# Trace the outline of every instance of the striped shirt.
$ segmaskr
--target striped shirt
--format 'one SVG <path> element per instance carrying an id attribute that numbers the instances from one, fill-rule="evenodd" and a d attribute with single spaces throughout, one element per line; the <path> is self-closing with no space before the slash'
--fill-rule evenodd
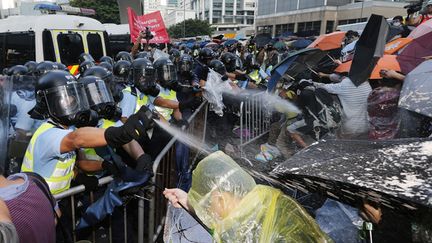
<path id="1" fill-rule="evenodd" d="M 342 122 L 341 133 L 346 135 L 363 134 L 368 132 L 368 125 L 367 102 L 368 97 L 372 90 L 369 82 L 364 82 L 359 87 L 355 86 L 351 80 L 346 76 L 340 83 L 325 84 L 319 83 L 313 83 L 318 87 L 324 88 L 329 93 L 337 95 L 340 101 L 343 108 L 343 118 Z"/>

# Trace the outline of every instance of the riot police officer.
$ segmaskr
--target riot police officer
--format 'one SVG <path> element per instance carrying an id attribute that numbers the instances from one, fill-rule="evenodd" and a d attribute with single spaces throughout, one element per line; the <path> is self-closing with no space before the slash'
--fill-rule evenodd
<path id="1" fill-rule="evenodd" d="M 90 109 L 83 85 L 78 83 L 70 73 L 63 71 L 52 71 L 47 73 L 36 82 L 36 104 L 30 114 L 49 119 L 36 130 L 30 142 L 22 166 L 22 171 L 36 172 L 45 178 L 53 195 L 69 189 L 74 173 L 73 169 L 76 159 L 76 149 L 98 147 L 109 145 L 113 147 L 120 147 L 145 134 L 151 123 L 149 114 L 144 109 L 136 115 L 121 127 L 111 127 L 107 129 L 103 129 L 87 126 L 94 126 L 97 121 L 97 114 Z"/>

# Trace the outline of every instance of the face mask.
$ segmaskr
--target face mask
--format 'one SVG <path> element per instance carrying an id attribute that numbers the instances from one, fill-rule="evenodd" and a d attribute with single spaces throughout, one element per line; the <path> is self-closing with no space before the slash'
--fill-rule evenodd
<path id="1" fill-rule="evenodd" d="M 393 24 L 392 25 L 396 27 L 402 26 L 401 25 L 401 23 L 397 21 L 398 22 L 393 22 Z"/>

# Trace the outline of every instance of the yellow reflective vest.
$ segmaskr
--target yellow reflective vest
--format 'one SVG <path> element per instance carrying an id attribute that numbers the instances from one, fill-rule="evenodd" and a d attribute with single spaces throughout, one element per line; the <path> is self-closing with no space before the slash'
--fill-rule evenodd
<path id="1" fill-rule="evenodd" d="M 76 154 L 70 158 L 63 161 L 59 160 L 57 162 L 54 170 L 50 176 L 44 178 L 49 186 L 51 193 L 54 195 L 67 190 L 70 188 L 70 184 L 74 174 L 73 170 L 76 159 Z M 34 163 L 39 161 L 34 161 L 34 149 L 35 143 L 38 137 L 50 129 L 55 127 L 53 124 L 46 122 L 39 127 L 36 131 L 31 139 L 24 158 L 22 166 L 21 171 L 26 172 L 34 172 Z"/>
<path id="2" fill-rule="evenodd" d="M 139 111 L 142 106 L 148 106 L 150 102 L 148 96 L 143 94 L 143 95 L 134 94 L 137 98 L 137 100 L 135 108 L 135 113 Z M 128 92 L 133 94 L 131 88 L 132 87 L 128 87 L 123 90 L 126 92 Z"/>
<path id="3" fill-rule="evenodd" d="M 88 148 L 84 149 L 84 151 L 85 154 L 87 159 L 97 161 L 103 161 L 103 157 L 102 159 L 96 152 L 94 148 Z M 103 118 L 100 128 L 107 129 L 107 128 L 115 126 L 116 122 L 110 120 L 104 119 Z"/>
<path id="4" fill-rule="evenodd" d="M 171 118 L 171 116 L 173 112 L 173 109 L 156 106 L 156 109 L 168 122 Z M 166 94 L 162 92 L 159 93 L 158 97 L 160 97 L 164 99 L 169 100 L 175 101 L 177 99 L 176 96 L 176 92 L 172 90 L 170 90 L 169 94 Z"/>

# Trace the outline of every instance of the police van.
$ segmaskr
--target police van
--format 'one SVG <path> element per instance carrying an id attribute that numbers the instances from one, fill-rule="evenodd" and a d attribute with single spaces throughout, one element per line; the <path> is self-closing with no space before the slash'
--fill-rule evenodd
<path id="1" fill-rule="evenodd" d="M 5 19 L 0 20 L 0 68 L 10 67 L 18 64 L 23 64 L 27 61 L 32 60 L 39 62 L 46 60 L 64 63 L 74 75 L 78 68 L 78 58 L 81 53 L 90 53 L 96 61 L 101 57 L 108 54 L 107 50 L 109 47 L 108 36 L 103 25 L 97 20 L 82 16 L 49 14 L 51 15 L 29 16 L 11 16 Z"/>

